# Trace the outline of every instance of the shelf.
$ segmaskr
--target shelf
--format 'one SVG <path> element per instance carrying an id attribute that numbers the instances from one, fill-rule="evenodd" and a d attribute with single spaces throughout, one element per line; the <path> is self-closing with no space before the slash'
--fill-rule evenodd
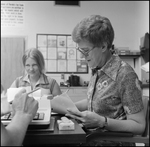
<path id="1" fill-rule="evenodd" d="M 136 58 L 140 57 L 142 55 L 118 55 L 121 57 L 125 57 Z"/>
<path id="2" fill-rule="evenodd" d="M 134 64 L 134 69 L 135 67 L 135 61 L 137 57 L 138 59 L 141 55 L 142 54 L 134 55 L 130 54 L 132 55 L 121 55 L 120 53 L 119 57 L 124 57 L 133 58 Z"/>

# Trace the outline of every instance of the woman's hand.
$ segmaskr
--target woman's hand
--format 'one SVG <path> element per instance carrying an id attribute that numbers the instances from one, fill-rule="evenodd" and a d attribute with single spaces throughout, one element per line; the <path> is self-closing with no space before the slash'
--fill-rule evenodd
<path id="1" fill-rule="evenodd" d="M 105 120 L 104 117 L 101 116 L 95 113 L 96 112 L 84 111 L 82 112 L 70 109 L 67 109 L 68 113 L 65 115 L 70 117 L 76 119 L 82 123 L 86 128 L 94 128 L 98 127 L 103 126 Z"/>
<path id="2" fill-rule="evenodd" d="M 26 115 L 30 116 L 31 120 L 30 118 L 31 121 L 34 117 L 38 109 L 38 101 L 33 98 L 34 97 L 29 97 L 27 93 L 25 93 L 26 91 L 25 89 L 21 89 L 15 96 L 15 97 L 12 104 L 12 111 L 14 116 L 16 112 L 17 113 L 21 113 L 22 115 Z"/>

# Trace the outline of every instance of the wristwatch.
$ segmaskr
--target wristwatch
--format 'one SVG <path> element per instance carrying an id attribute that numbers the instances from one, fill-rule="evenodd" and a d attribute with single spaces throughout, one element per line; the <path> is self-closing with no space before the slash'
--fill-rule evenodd
<path id="1" fill-rule="evenodd" d="M 100 126 L 94 129 L 95 130 L 101 129 L 105 129 L 108 125 L 107 117 L 103 116 L 105 119 L 105 121 L 102 127 L 100 124 Z"/>
<path id="2" fill-rule="evenodd" d="M 101 127 L 101 129 L 105 129 L 108 125 L 107 117 L 104 116 L 105 120 L 103 127 Z"/>

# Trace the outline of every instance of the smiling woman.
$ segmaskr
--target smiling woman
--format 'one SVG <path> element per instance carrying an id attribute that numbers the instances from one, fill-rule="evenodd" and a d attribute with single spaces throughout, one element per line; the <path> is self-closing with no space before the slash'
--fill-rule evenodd
<path id="1" fill-rule="evenodd" d="M 47 95 L 51 94 L 54 96 L 61 94 L 61 91 L 59 86 L 55 79 L 49 77 L 45 75 L 45 64 L 44 59 L 42 54 L 39 50 L 35 48 L 30 48 L 32 49 L 26 50 L 26 51 L 22 58 L 23 64 L 25 69 L 25 73 L 23 76 L 19 77 L 12 83 L 11 87 L 14 88 L 22 87 L 26 87 L 27 92 L 29 92 L 39 87 L 42 88 L 42 95 L 47 94 Z"/>

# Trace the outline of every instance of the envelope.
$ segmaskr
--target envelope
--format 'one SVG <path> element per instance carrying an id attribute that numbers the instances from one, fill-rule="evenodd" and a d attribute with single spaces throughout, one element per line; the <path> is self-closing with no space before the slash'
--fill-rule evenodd
<path id="1" fill-rule="evenodd" d="M 79 111 L 75 104 L 74 103 L 68 95 L 67 93 L 63 93 L 63 94 L 56 96 L 51 100 L 51 104 L 52 112 L 58 113 L 61 114 L 66 114 L 67 112 L 67 108 L 69 108 L 74 109 Z"/>

